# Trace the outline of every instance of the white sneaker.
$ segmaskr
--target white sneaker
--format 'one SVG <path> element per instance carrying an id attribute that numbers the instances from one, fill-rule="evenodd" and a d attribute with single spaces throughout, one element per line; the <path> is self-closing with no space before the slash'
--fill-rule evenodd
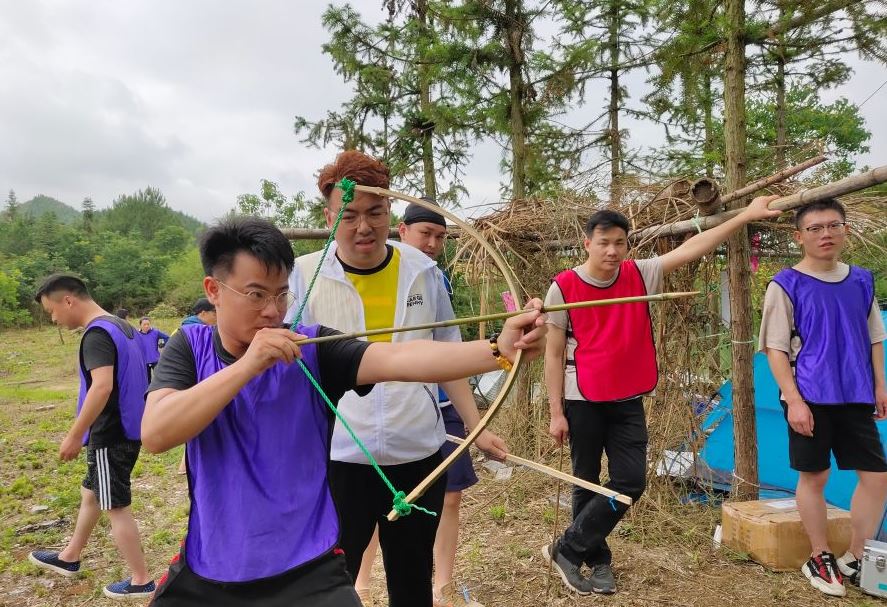
<path id="1" fill-rule="evenodd" d="M 810 582 L 813 587 L 828 595 L 842 597 L 846 595 L 846 590 L 843 584 L 842 574 L 838 567 L 835 557 L 832 553 L 823 552 L 819 555 L 813 556 L 802 566 L 801 570 Z"/>
<path id="2" fill-rule="evenodd" d="M 839 569 L 843 577 L 852 583 L 858 585 L 861 566 L 860 561 L 852 552 L 848 551 L 836 561 Z"/>

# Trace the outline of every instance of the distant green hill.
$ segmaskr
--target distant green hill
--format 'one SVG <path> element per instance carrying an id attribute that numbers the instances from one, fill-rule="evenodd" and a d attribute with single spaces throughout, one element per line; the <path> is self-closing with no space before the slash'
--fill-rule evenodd
<path id="1" fill-rule="evenodd" d="M 172 209 L 173 213 L 178 216 L 181 222 L 181 225 L 191 233 L 195 235 L 203 229 L 206 228 L 206 224 L 197 219 L 178 210 Z"/>
<path id="2" fill-rule="evenodd" d="M 80 212 L 76 209 L 62 202 L 51 197 L 40 194 L 28 201 L 21 204 L 19 208 L 19 212 L 36 218 L 50 212 L 54 213 L 59 221 L 66 224 L 70 224 L 76 222 L 80 217 Z"/>

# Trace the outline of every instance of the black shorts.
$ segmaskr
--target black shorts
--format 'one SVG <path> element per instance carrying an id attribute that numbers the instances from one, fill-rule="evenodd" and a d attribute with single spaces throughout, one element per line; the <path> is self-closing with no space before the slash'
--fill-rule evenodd
<path id="1" fill-rule="evenodd" d="M 830 455 L 834 454 L 839 469 L 878 472 L 887 472 L 887 462 L 879 433 L 873 416 L 874 406 L 851 404 L 847 405 L 809 405 L 814 419 L 813 438 L 796 433 L 789 425 L 789 448 L 790 464 L 793 469 L 802 472 L 817 472 L 828 470 L 831 464 Z M 787 406 L 785 402 L 781 402 L 786 420 L 787 420 Z"/>
<path id="2" fill-rule="evenodd" d="M 83 487 L 93 492 L 97 499 L 101 510 L 108 510 L 125 507 L 131 505 L 131 488 L 130 481 L 131 473 L 139 455 L 141 445 L 140 441 L 128 441 L 103 447 L 87 446 L 87 473 L 82 483 Z"/>
<path id="3" fill-rule="evenodd" d="M 447 492 L 458 492 L 472 486 L 478 482 L 478 478 L 474 470 L 469 451 L 465 451 L 462 456 L 457 459 L 451 467 L 447 469 Z M 466 438 L 465 425 L 454 406 L 451 404 L 441 408 L 441 412 L 447 434 L 462 438 Z M 440 449 L 441 457 L 445 459 L 456 449 L 457 445 L 447 440 Z"/>
<path id="4" fill-rule="evenodd" d="M 361 602 L 354 589 L 352 580 L 346 571 L 344 557 L 341 550 L 336 549 L 306 564 L 276 576 L 252 582 L 224 583 L 210 581 L 195 574 L 187 565 L 183 548 L 173 559 L 168 571 L 159 581 L 151 607 L 250 607 L 254 606 L 271 607 L 361 607 Z M 230 557 L 236 559 L 238 555 L 234 554 Z"/>

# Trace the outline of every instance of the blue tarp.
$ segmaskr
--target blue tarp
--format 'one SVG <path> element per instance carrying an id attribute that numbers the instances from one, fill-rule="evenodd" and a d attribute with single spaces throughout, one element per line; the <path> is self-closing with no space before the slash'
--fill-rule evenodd
<path id="1" fill-rule="evenodd" d="M 763 353 L 756 353 L 753 359 L 759 472 L 759 481 L 763 490 L 793 492 L 797 482 L 797 473 L 789 467 L 787 425 L 779 400 L 778 387 L 769 369 L 766 357 Z M 720 401 L 716 404 L 703 423 L 703 428 L 708 435 L 700 456 L 712 470 L 729 478 L 734 470 L 732 399 L 732 384 L 729 380 L 719 390 Z M 825 499 L 831 504 L 847 510 L 858 478 L 853 471 L 838 470 L 833 459 L 830 477 L 825 490 Z M 887 448 L 887 419 L 878 423 L 882 442 Z M 884 319 L 887 324 L 887 312 L 883 312 Z M 879 536 L 887 532 L 886 526 Z"/>

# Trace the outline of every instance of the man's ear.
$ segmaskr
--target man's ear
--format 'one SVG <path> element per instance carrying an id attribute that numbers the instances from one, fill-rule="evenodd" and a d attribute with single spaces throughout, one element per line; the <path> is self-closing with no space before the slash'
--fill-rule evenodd
<path id="1" fill-rule="evenodd" d="M 323 206 L 323 213 L 325 220 L 327 228 L 332 228 L 336 218 L 336 214 L 332 212 L 332 210 L 327 206 Z"/>
<path id="2" fill-rule="evenodd" d="M 219 286 L 216 280 L 210 276 L 205 276 L 203 280 L 203 285 L 206 296 L 213 305 L 217 305 Z"/>

